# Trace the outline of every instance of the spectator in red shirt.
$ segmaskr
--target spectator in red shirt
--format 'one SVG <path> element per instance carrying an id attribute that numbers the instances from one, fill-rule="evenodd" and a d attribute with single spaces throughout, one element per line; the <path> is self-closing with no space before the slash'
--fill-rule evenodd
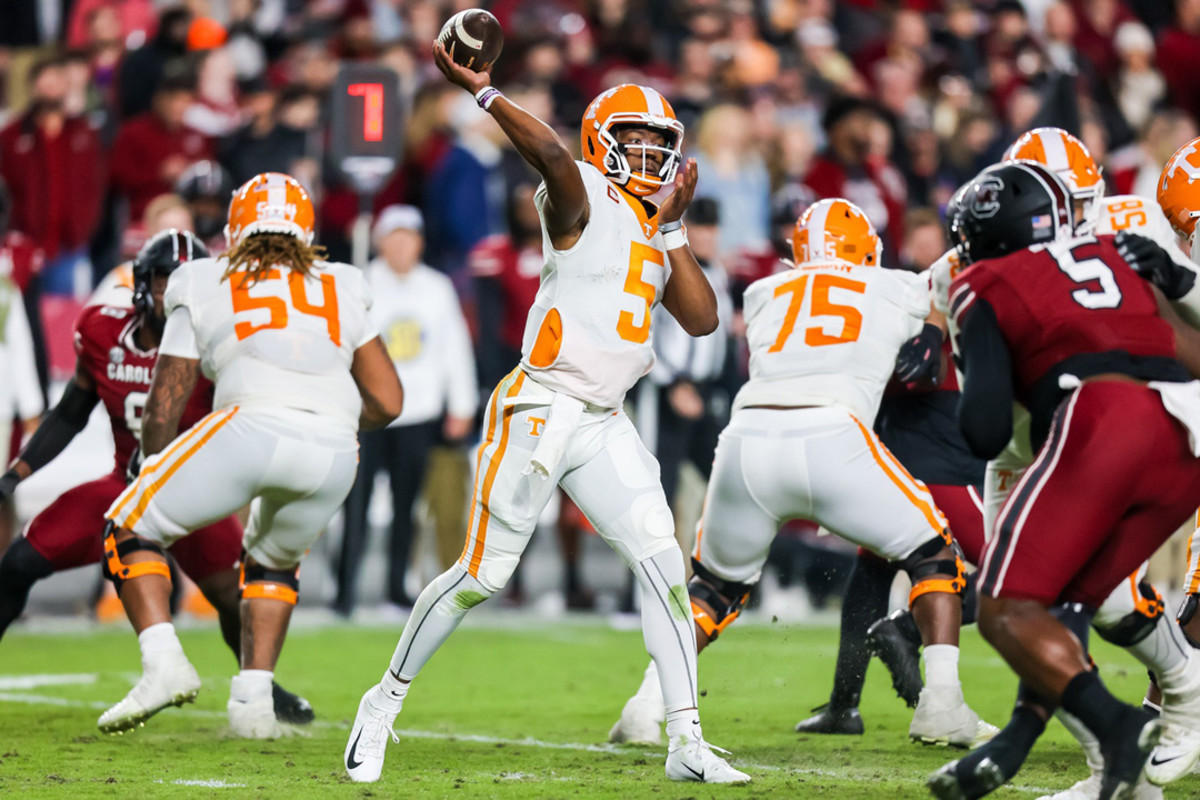
<path id="1" fill-rule="evenodd" d="M 888 160 L 886 156 L 872 150 L 878 126 L 887 126 L 881 111 L 871 102 L 856 98 L 843 98 L 830 101 L 823 123 L 828 139 L 827 149 L 816 158 L 804 182 L 821 198 L 838 197 L 847 198 L 864 210 L 885 242 L 885 264 L 893 266 L 903 240 L 903 217 L 906 206 L 906 187 L 902 175 Z"/>
<path id="2" fill-rule="evenodd" d="M 1176 24 L 1161 34 L 1158 50 L 1157 63 L 1166 83 L 1172 102 L 1190 113 L 1194 119 L 1200 118 L 1200 0 L 1179 0 L 1176 6 Z"/>
<path id="3" fill-rule="evenodd" d="M 212 143 L 203 134 L 183 124 L 184 115 L 194 99 L 194 89 L 190 77 L 171 76 L 164 79 L 155 93 L 152 110 L 127 121 L 121 126 L 113 146 L 111 163 L 112 181 L 117 194 L 129 201 L 129 218 L 140 219 L 148 203 L 156 196 L 169 192 L 185 170 L 195 162 L 213 158 Z"/>
<path id="4" fill-rule="evenodd" d="M 31 70 L 31 104 L 28 110 L 0 133 L 0 173 L 7 183 L 13 199 L 12 226 L 30 237 L 48 259 L 43 288 L 49 291 L 68 294 L 73 292 L 75 265 L 81 258 L 98 219 L 104 180 L 104 157 L 100 141 L 85 119 L 68 117 L 63 109 L 68 87 L 63 61 L 57 58 L 40 62 Z"/>

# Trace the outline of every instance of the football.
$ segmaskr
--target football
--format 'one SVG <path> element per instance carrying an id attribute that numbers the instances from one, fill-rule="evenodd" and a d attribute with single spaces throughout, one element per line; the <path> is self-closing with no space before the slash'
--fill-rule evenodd
<path id="1" fill-rule="evenodd" d="M 484 9 L 467 9 L 454 15 L 446 21 L 437 37 L 457 64 L 477 72 L 486 71 L 497 59 L 503 47 L 503 32 L 496 17 Z"/>

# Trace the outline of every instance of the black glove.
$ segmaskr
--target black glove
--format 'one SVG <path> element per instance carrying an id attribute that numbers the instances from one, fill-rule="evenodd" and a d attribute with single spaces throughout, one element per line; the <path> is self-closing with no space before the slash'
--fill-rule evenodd
<path id="1" fill-rule="evenodd" d="M 1119 253 L 1134 271 L 1160 289 L 1169 300 L 1178 300 L 1189 292 L 1195 284 L 1196 273 L 1172 259 L 1166 250 L 1149 238 L 1126 231 L 1116 233 L 1115 244 Z"/>
<path id="2" fill-rule="evenodd" d="M 16 488 L 21 479 L 15 469 L 10 469 L 0 477 L 0 505 L 12 498 Z"/>
<path id="3" fill-rule="evenodd" d="M 131 483 L 137 479 L 142 465 L 143 458 L 140 447 L 135 447 L 128 462 L 125 475 L 127 483 Z"/>
<path id="4" fill-rule="evenodd" d="M 943 339 L 943 331 L 937 326 L 926 322 L 921 333 L 901 346 L 897 357 L 895 375 L 903 383 L 930 381 L 936 383 L 939 377 Z"/>

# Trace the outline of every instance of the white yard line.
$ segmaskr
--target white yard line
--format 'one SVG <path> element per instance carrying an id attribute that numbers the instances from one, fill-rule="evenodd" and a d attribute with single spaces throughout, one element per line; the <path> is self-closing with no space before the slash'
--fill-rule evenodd
<path id="1" fill-rule="evenodd" d="M 95 683 L 99 677 L 97 673 L 84 673 L 80 674 L 39 674 L 17 675 L 0 675 L 0 691 L 7 690 L 25 690 L 44 686 L 90 684 Z"/>

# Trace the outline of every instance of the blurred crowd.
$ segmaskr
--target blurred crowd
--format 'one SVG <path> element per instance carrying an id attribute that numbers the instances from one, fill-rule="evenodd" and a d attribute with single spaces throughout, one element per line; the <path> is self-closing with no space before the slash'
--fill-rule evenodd
<path id="1" fill-rule="evenodd" d="M 319 238 L 334 260 L 349 260 L 358 200 L 328 157 L 330 91 L 342 62 L 386 65 L 398 74 L 405 136 L 398 169 L 374 199 L 372 278 L 384 337 L 405 381 L 428 399 L 364 449 L 366 482 L 378 470 L 388 471 L 397 510 L 392 541 L 412 540 L 411 510 L 423 486 L 447 541 L 461 540 L 468 470 L 465 453 L 482 398 L 515 363 L 541 265 L 541 238 L 532 199 L 538 179 L 470 96 L 441 79 L 429 50 L 443 21 L 472 0 L 6 0 L 0 7 L 0 284 L 16 288 L 27 312 L 42 395 L 72 372 L 71 321 L 83 302 L 158 228 L 186 225 L 219 252 L 230 190 L 260 171 L 291 172 L 312 191 L 319 211 Z M 1161 165 L 1176 148 L 1195 136 L 1200 106 L 1200 0 L 476 0 L 498 16 L 506 41 L 492 78 L 509 97 L 552 125 L 574 149 L 584 108 L 599 91 L 625 81 L 651 85 L 669 98 L 687 130 L 683 149 L 699 163 L 698 199 L 688 218 L 691 244 L 722 298 L 722 329 L 698 346 L 659 324 L 659 365 L 636 397 L 639 425 L 657 447 L 671 495 L 685 462 L 705 475 L 729 399 L 746 373 L 738 320 L 741 289 L 775 268 L 799 212 L 817 197 L 844 196 L 866 210 L 885 240 L 885 266 L 923 271 L 946 249 L 940 213 L 955 188 L 999 156 L 1019 132 L 1052 124 L 1079 134 L 1103 168 L 1109 191 L 1152 195 Z M 558 523 L 576 605 L 590 602 L 573 566 L 583 522 L 566 502 Z M 393 544 L 388 600 L 403 606 L 406 545 Z M 29 405 L 0 381 L 0 415 L 30 417 Z M 339 575 L 351 588 L 363 544 L 349 535 Z M 365 532 L 370 486 L 354 493 L 346 517 Z M 348 613 L 355 601 L 350 587 L 337 595 L 338 608 Z"/>

